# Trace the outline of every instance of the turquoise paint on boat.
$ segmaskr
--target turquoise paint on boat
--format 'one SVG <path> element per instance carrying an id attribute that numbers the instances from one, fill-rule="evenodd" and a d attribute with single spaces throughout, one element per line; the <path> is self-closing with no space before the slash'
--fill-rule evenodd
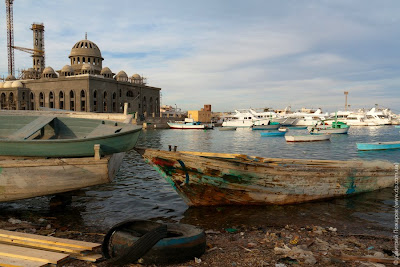
<path id="1" fill-rule="evenodd" d="M 396 149 L 400 149 L 400 141 L 396 141 L 392 142 L 384 142 L 366 143 L 357 143 L 357 149 L 360 150 L 364 151 L 373 150 L 385 150 Z"/>
<path id="2" fill-rule="evenodd" d="M 283 136 L 287 133 L 285 132 L 281 132 L 277 131 L 279 132 L 262 132 L 260 133 L 262 137 L 268 137 L 279 136 Z"/>

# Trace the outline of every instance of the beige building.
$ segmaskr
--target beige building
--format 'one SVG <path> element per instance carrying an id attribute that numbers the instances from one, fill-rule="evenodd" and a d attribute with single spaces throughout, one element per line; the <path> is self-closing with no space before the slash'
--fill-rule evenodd
<path id="1" fill-rule="evenodd" d="M 211 109 L 211 105 L 205 105 L 203 106 L 205 107 L 200 110 L 194 110 L 188 111 L 188 118 L 190 118 L 194 120 L 195 121 L 206 123 L 211 123 L 211 116 L 212 114 Z"/>
<path id="2" fill-rule="evenodd" d="M 122 70 L 115 75 L 108 67 L 103 67 L 103 58 L 97 45 L 86 39 L 78 42 L 72 47 L 69 57 L 70 65 L 66 65 L 60 70 L 56 71 L 48 66 L 42 70 L 39 66 L 42 62 L 33 57 L 33 68 L 23 71 L 19 80 L 9 74 L 4 83 L 0 82 L 0 109 L 34 110 L 42 107 L 80 111 L 122 113 L 124 103 L 128 103 L 128 112 L 137 114 L 141 117 L 160 116 L 160 88 L 147 86 L 146 79 L 135 73 L 130 77 Z"/>

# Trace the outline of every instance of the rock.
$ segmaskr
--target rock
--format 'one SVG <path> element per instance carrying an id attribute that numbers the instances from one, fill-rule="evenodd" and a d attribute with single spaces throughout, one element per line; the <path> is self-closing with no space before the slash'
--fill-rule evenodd
<path id="1" fill-rule="evenodd" d="M 279 255 L 283 255 L 287 257 L 295 259 L 303 262 L 308 265 L 313 265 L 317 262 L 312 252 L 310 251 L 304 250 L 298 246 L 292 248 L 292 249 L 285 245 L 284 244 L 283 248 L 276 247 L 274 248 L 274 252 Z"/>
<path id="2" fill-rule="evenodd" d="M 247 244 L 248 249 L 249 248 L 253 248 L 257 247 L 257 244 L 252 242 L 251 242 Z"/>
<path id="3" fill-rule="evenodd" d="M 195 259 L 194 259 L 196 264 L 199 264 L 203 261 L 199 258 L 195 257 Z"/>
<path id="4" fill-rule="evenodd" d="M 286 267 L 288 266 L 282 263 L 277 263 L 276 262 L 275 267 Z"/>
<path id="5" fill-rule="evenodd" d="M 7 221 L 13 224 L 21 224 L 22 222 L 22 221 L 18 219 L 11 218 Z"/>
<path id="6" fill-rule="evenodd" d="M 337 228 L 331 227 L 329 227 L 328 230 L 332 232 L 336 232 L 337 230 Z"/>
<path id="7" fill-rule="evenodd" d="M 373 257 L 380 258 L 384 258 L 384 254 L 381 252 L 375 252 L 373 255 Z"/>

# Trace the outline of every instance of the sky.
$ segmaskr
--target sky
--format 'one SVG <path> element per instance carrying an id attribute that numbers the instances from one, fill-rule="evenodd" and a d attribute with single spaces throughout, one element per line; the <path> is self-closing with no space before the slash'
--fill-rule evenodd
<path id="1" fill-rule="evenodd" d="M 122 69 L 130 76 L 137 73 L 147 78 L 148 85 L 162 88 L 161 104 L 175 106 L 184 110 L 197 110 L 210 103 L 213 111 L 231 111 L 242 108 L 268 108 L 282 109 L 289 106 L 294 110 L 302 107 L 321 108 L 325 111 L 344 110 L 344 91 L 349 91 L 348 102 L 351 108 L 370 108 L 376 104 L 400 112 L 400 1 L 396 0 L 317 0 L 211 0 L 194 1 L 180 0 L 149 0 L 145 1 L 127 0 L 88 0 L 84 1 L 14 0 L 14 45 L 32 48 L 32 32 L 29 28 L 33 22 L 45 23 L 45 39 L 46 65 L 58 70 L 69 63 L 68 56 L 73 45 L 84 38 L 86 31 L 89 39 L 98 45 L 104 58 L 103 67 L 107 66 L 116 74 Z M 7 76 L 6 17 L 4 0 L 0 7 L 0 76 Z M 26 69 L 32 66 L 30 55 L 19 51 L 15 51 L 16 69 Z"/>

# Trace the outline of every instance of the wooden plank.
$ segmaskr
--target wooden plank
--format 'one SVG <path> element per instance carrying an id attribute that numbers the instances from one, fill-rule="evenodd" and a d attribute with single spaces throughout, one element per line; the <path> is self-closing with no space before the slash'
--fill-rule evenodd
<path id="1" fill-rule="evenodd" d="M 0 244 L 0 256 L 9 257 L 19 259 L 34 261 L 38 262 L 47 263 L 58 264 L 63 260 L 69 257 L 69 255 L 61 253 L 46 251 L 36 249 L 14 246 L 10 245 Z"/>
<path id="2" fill-rule="evenodd" d="M 0 237 L 0 243 L 8 244 L 13 245 L 18 245 L 26 247 L 41 249 L 60 252 L 73 253 L 80 253 L 87 250 L 85 250 L 76 248 L 72 248 L 68 246 L 62 246 L 53 244 L 43 243 L 39 242 L 27 241 L 20 239 L 8 238 Z"/>
<path id="3" fill-rule="evenodd" d="M 396 259 L 397 258 L 384 258 L 369 256 L 355 256 L 342 254 L 340 257 L 342 260 L 349 261 L 349 260 L 356 261 L 365 261 L 369 262 L 382 263 L 393 264 Z"/>
<path id="4" fill-rule="evenodd" d="M 5 267 L 40 267 L 48 265 L 47 263 L 40 262 L 27 260 L 14 258 L 2 256 L 0 256 L 0 266 Z"/>
<path id="5" fill-rule="evenodd" d="M 87 255 L 70 255 L 70 257 L 75 259 L 91 262 L 97 262 L 98 260 L 103 258 L 103 255 L 99 254 L 91 254 Z"/>
<path id="6" fill-rule="evenodd" d="M 0 230 L 0 237 L 15 239 L 26 241 L 31 241 L 40 243 L 49 244 L 68 247 L 73 248 L 78 248 L 84 250 L 92 250 L 101 246 L 101 244 L 81 241 L 72 240 L 46 236 L 16 232 L 3 230 Z"/>
<path id="7" fill-rule="evenodd" d="M 9 139 L 13 140 L 22 139 L 26 139 L 54 120 L 56 118 L 53 116 L 41 116 L 43 117 L 39 117 L 25 126 L 18 130 L 10 136 L 9 135 Z"/>

